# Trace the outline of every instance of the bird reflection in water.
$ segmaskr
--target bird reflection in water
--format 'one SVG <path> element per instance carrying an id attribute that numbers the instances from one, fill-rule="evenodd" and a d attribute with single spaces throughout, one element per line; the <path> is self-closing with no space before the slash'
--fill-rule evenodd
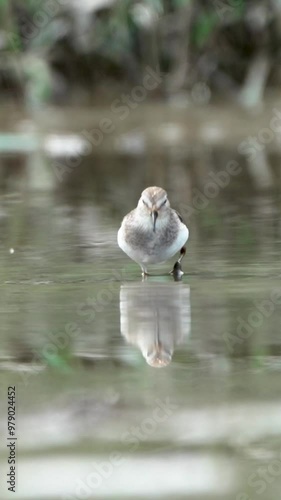
<path id="1" fill-rule="evenodd" d="M 145 281 L 141 283 L 130 283 L 121 285 L 120 292 L 120 325 L 121 333 L 127 342 L 138 347 L 141 351 L 148 364 L 153 367 L 166 367 L 171 361 L 174 350 L 177 345 L 185 342 L 190 332 L 190 287 L 182 283 L 161 283 Z"/>

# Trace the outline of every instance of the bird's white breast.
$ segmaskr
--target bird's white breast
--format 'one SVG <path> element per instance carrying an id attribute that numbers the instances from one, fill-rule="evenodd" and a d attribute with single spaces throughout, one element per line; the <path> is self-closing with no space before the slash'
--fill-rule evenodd
<path id="1" fill-rule="evenodd" d="M 160 263 L 166 261 L 180 251 L 186 242 L 189 236 L 189 231 L 185 224 L 180 223 L 178 231 L 174 239 L 171 243 L 167 243 L 166 246 L 164 241 L 161 245 L 157 244 L 158 235 L 158 231 L 152 234 L 151 224 L 145 228 L 151 232 L 152 236 L 151 242 L 150 240 L 147 247 L 145 247 L 140 244 L 139 246 L 133 246 L 129 244 L 126 238 L 126 233 L 125 229 L 126 223 L 126 217 L 118 232 L 117 240 L 119 246 L 128 256 L 139 264 Z M 160 224 L 157 230 L 161 230 Z M 155 246 L 155 251 L 152 250 Z"/>

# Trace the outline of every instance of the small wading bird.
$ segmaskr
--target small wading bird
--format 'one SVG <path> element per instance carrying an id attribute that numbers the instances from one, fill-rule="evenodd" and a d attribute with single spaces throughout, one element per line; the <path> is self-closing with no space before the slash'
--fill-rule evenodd
<path id="1" fill-rule="evenodd" d="M 143 276 L 148 275 L 147 268 L 147 264 L 156 264 L 164 262 L 180 251 L 181 255 L 175 264 L 172 272 L 183 274 L 181 270 L 180 263 L 186 251 L 184 245 L 188 239 L 189 235 L 189 231 L 179 214 L 173 209 L 170 206 L 166 191 L 159 187 L 148 187 L 142 192 L 141 197 L 136 208 L 127 214 L 124 218 L 118 233 L 118 245 L 129 257 L 141 266 Z"/>

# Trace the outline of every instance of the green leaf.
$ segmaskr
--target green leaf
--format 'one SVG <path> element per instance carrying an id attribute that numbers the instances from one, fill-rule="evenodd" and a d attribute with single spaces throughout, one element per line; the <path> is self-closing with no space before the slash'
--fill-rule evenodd
<path id="1" fill-rule="evenodd" d="M 70 373 L 71 371 L 70 367 L 66 359 L 65 360 L 65 355 L 61 355 L 60 353 L 55 354 L 43 353 L 43 356 L 45 360 L 49 366 L 57 369 L 61 372 L 66 373 Z"/>
<path id="2" fill-rule="evenodd" d="M 210 37 L 214 30 L 214 29 L 218 24 L 218 19 L 215 13 L 209 14 L 201 14 L 196 23 L 195 24 L 192 38 L 196 46 L 200 48 L 203 47 Z"/>

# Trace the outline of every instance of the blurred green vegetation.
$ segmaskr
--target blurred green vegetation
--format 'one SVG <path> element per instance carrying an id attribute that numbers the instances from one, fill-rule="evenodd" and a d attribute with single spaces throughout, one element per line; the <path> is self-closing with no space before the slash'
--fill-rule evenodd
<path id="1" fill-rule="evenodd" d="M 71 102 L 74 95 L 78 103 L 82 89 L 88 100 L 99 95 L 99 87 L 107 83 L 111 90 L 117 85 L 129 85 L 141 83 L 147 65 L 162 75 L 162 82 L 161 97 L 183 90 L 190 93 L 197 82 L 205 83 L 210 88 L 210 98 L 220 95 L 237 96 L 241 93 L 251 102 L 262 99 L 264 88 L 278 86 L 280 82 L 281 2 L 217 0 L 211 3 L 205 0 L 148 0 L 144 1 L 128 0 L 81 1 L 77 3 L 70 0 L 0 0 L 0 50 L 1 54 L 0 73 L 0 86 L 13 96 L 14 87 L 21 86 L 20 99 L 25 93 L 28 86 L 27 98 L 34 104 L 52 100 L 56 102 Z M 23 76 L 17 76 L 12 63 L 14 57 L 23 68 Z M 250 90 L 244 91 L 250 76 L 254 72 Z M 264 65 L 256 64 L 262 58 Z M 262 89 L 259 93 L 256 88 Z"/>

